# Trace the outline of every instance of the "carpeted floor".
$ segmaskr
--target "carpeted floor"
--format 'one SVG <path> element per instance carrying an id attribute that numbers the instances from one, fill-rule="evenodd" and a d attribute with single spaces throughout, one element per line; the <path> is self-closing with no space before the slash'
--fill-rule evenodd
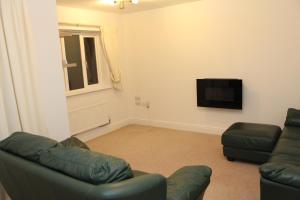
<path id="1" fill-rule="evenodd" d="M 130 125 L 106 135 L 87 142 L 92 150 L 120 157 L 124 159 L 130 163 L 133 169 L 162 174 L 168 176 L 177 169 L 183 166 L 190 165 L 209 165 L 213 170 L 213 175 L 208 189 L 205 195 L 205 200 L 259 200 L 259 178 L 258 165 L 254 165 L 240 162 L 229 162 L 222 156 L 222 146 L 220 140 L 220 136 L 204 134 L 182 131 L 167 129 L 150 127 L 134 125 Z"/>

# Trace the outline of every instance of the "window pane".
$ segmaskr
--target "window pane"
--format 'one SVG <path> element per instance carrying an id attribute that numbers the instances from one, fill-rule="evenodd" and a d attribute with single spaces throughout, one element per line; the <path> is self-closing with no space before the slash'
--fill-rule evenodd
<path id="1" fill-rule="evenodd" d="M 95 40 L 96 39 L 87 37 L 85 38 L 84 39 L 85 52 L 86 62 L 88 85 L 96 84 L 99 82 L 98 79 L 97 65 L 96 54 L 95 44 Z"/>
<path id="2" fill-rule="evenodd" d="M 76 67 L 68 67 L 69 89 L 72 90 L 84 88 L 84 84 L 82 68 L 82 64 L 80 46 L 80 40 L 78 35 L 74 35 L 72 36 L 68 36 L 64 37 L 65 42 L 65 46 L 66 58 L 69 64 L 74 63 L 78 64 L 77 65 Z"/>

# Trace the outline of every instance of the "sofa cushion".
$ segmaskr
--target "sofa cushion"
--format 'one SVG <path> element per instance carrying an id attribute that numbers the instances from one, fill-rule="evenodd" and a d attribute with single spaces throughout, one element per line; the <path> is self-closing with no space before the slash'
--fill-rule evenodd
<path id="1" fill-rule="evenodd" d="M 68 147 L 77 147 L 85 149 L 88 149 L 89 151 L 89 147 L 83 142 L 77 138 L 75 137 L 71 137 L 67 139 L 61 142 L 60 142 L 63 146 Z"/>
<path id="2" fill-rule="evenodd" d="M 300 167 L 298 166 L 284 163 L 280 163 L 270 162 L 265 164 L 260 167 L 260 172 L 263 177 L 268 180 L 279 183 L 287 185 L 298 188 L 300 188 Z"/>
<path id="3" fill-rule="evenodd" d="M 294 165 L 299 165 L 300 167 L 299 163 L 300 165 L 300 157 L 298 156 L 288 154 L 280 153 L 281 154 L 277 153 L 273 155 L 272 155 L 268 162 L 281 163 L 289 164 Z"/>
<path id="4" fill-rule="evenodd" d="M 282 134 L 274 150 L 272 153 L 272 158 L 271 156 L 270 162 L 279 163 L 291 164 L 300 166 L 300 133 L 300 127 L 286 126 L 283 130 Z"/>
<path id="5" fill-rule="evenodd" d="M 299 126 L 300 128 L 300 110 L 294 109 L 295 108 L 292 108 L 288 109 L 287 115 L 285 123 L 285 126 Z"/>
<path id="6" fill-rule="evenodd" d="M 285 138 L 280 138 L 280 139 L 277 144 L 276 147 L 273 152 L 273 155 L 281 154 L 285 154 L 293 156 L 298 157 L 300 158 L 300 140 L 296 140 Z"/>
<path id="7" fill-rule="evenodd" d="M 142 175 L 146 175 L 149 173 L 143 172 L 145 171 L 133 170 L 133 176 L 135 177 L 144 176 Z"/>
<path id="8" fill-rule="evenodd" d="M 295 140 L 300 140 L 300 127 L 292 126 L 288 126 L 284 127 L 284 128 L 282 132 L 282 134 L 280 138 L 285 138 Z"/>
<path id="9" fill-rule="evenodd" d="M 212 173 L 212 169 L 206 166 L 187 166 L 178 170 L 170 176 L 167 180 L 167 200 L 192 200 L 200 198 L 198 197 L 202 195 L 203 195 L 206 189 L 210 182 L 210 178 Z"/>
<path id="10" fill-rule="evenodd" d="M 71 147 L 58 146 L 47 150 L 42 153 L 40 159 L 40 163 L 45 166 L 56 170 L 78 179 L 87 182 L 94 184 L 99 184 L 116 182 L 124 180 L 133 177 L 133 173 L 129 164 L 122 159 L 107 155 L 99 153 L 92 152 L 86 149 Z"/>
<path id="11" fill-rule="evenodd" d="M 58 142 L 54 140 L 44 137 L 27 133 L 23 132 L 16 132 L 4 140 L 0 143 L 0 149 L 5 150 L 3 151 L 9 152 L 32 161 L 38 161 L 42 152 L 43 151 L 55 146 L 59 143 Z"/>

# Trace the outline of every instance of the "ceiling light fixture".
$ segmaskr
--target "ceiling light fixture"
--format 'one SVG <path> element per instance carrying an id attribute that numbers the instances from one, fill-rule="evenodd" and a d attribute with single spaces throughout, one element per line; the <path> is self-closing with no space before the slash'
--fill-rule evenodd
<path id="1" fill-rule="evenodd" d="M 134 4 L 138 4 L 139 2 L 139 0 L 102 0 L 103 3 L 114 5 L 112 4 L 117 5 L 118 5 L 120 9 L 124 9 L 125 8 L 125 4 L 127 3 Z"/>

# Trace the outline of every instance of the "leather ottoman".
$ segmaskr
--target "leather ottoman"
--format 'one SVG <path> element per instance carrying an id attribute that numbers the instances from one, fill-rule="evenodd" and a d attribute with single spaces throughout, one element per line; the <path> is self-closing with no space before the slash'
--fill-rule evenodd
<path id="1" fill-rule="evenodd" d="M 227 159 L 231 161 L 235 160 L 239 160 L 257 163 L 261 164 L 267 162 L 280 136 L 281 132 L 281 128 L 277 126 L 264 124 L 246 123 L 238 122 L 229 127 L 223 134 L 222 136 L 223 152 Z"/>

